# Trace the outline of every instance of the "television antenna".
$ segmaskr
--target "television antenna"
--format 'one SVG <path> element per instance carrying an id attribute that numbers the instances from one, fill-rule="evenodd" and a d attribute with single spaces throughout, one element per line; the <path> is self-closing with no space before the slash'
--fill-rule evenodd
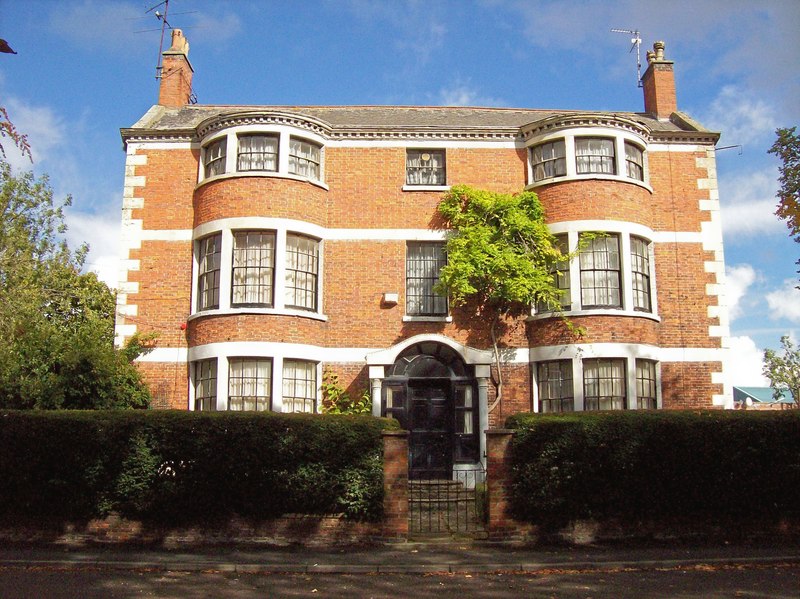
<path id="1" fill-rule="evenodd" d="M 641 75 L 641 67 L 642 67 L 640 55 L 640 47 L 642 41 L 639 30 L 630 30 L 626 29 L 612 28 L 610 32 L 629 34 L 633 36 L 631 40 L 632 45 L 629 51 L 629 55 L 635 48 L 637 53 L 637 86 L 641 88 L 643 85 Z"/>

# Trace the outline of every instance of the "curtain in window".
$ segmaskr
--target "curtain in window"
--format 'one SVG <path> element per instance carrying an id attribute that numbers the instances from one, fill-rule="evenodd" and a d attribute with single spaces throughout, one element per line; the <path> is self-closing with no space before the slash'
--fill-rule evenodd
<path id="1" fill-rule="evenodd" d="M 584 370 L 584 401 L 586 410 L 613 410 L 625 408 L 625 372 L 624 359 L 590 359 L 583 362 Z"/>
<path id="2" fill-rule="evenodd" d="M 630 178 L 642 181 L 644 180 L 643 169 L 643 153 L 640 148 L 630 143 L 625 143 L 626 164 L 627 176 Z"/>
<path id="3" fill-rule="evenodd" d="M 615 174 L 615 164 L 614 141 L 610 139 L 591 138 L 576 139 L 576 165 L 578 174 L 592 173 L 609 174 Z"/>
<path id="4" fill-rule="evenodd" d="M 275 240 L 274 232 L 249 231 L 234 233 L 233 263 L 232 278 L 232 305 L 259 305 L 268 306 L 272 305 Z"/>
<path id="5" fill-rule="evenodd" d="M 205 149 L 205 178 L 225 173 L 226 149 L 227 138 L 223 138 L 208 145 Z"/>
<path id="6" fill-rule="evenodd" d="M 439 280 L 439 273 L 446 263 L 443 243 L 434 242 L 432 243 L 409 243 L 407 247 L 406 276 L 407 287 L 406 292 L 406 309 L 408 315 L 447 315 L 447 297 L 434 293 L 433 288 Z"/>
<path id="7" fill-rule="evenodd" d="M 581 253 L 579 259 L 581 273 L 581 292 L 583 308 L 599 306 L 608 307 L 621 307 L 619 239 L 615 234 L 606 236 L 594 238 Z"/>
<path id="8" fill-rule="evenodd" d="M 299 235 L 287 235 L 286 262 L 286 275 L 285 297 L 286 305 L 311 310 L 317 310 L 317 291 L 319 252 L 319 241 Z"/>
<path id="9" fill-rule="evenodd" d="M 237 170 L 242 171 L 277 171 L 278 141 L 277 137 L 261 135 L 248 135 L 238 137 L 238 159 Z"/>
<path id="10" fill-rule="evenodd" d="M 294 138 L 290 138 L 289 165 L 289 172 L 293 174 L 315 180 L 319 180 L 320 176 L 320 148 L 314 144 Z"/>
<path id="11" fill-rule="evenodd" d="M 534 181 L 538 181 L 553 177 L 566 175 L 565 142 L 562 140 L 544 144 L 534 147 L 532 152 L 533 158 Z"/>
<path id="12" fill-rule="evenodd" d="M 217 308 L 219 304 L 220 267 L 221 245 L 221 234 L 216 234 L 198 241 L 198 310 Z"/>
<path id="13" fill-rule="evenodd" d="M 270 409 L 271 389 L 271 375 L 272 365 L 270 359 L 258 359 L 236 358 L 229 361 L 229 388 L 228 392 L 229 410 L 238 411 L 263 411 Z"/>
<path id="14" fill-rule="evenodd" d="M 409 150 L 407 153 L 407 179 L 406 183 L 409 185 L 421 185 L 442 186 L 446 184 L 445 179 L 445 153 L 442 151 L 415 151 Z"/>
<path id="15" fill-rule="evenodd" d="M 283 413 L 301 412 L 312 413 L 316 412 L 316 363 L 307 361 L 295 360 L 284 360 L 283 367 Z"/>

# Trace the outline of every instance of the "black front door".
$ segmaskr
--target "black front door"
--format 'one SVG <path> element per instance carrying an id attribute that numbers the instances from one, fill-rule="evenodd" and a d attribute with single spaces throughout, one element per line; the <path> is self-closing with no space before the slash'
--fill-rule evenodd
<path id="1" fill-rule="evenodd" d="M 453 458 L 453 409 L 450 385 L 450 381 L 429 380 L 408 382 L 408 412 L 410 474 L 411 478 L 450 478 Z"/>

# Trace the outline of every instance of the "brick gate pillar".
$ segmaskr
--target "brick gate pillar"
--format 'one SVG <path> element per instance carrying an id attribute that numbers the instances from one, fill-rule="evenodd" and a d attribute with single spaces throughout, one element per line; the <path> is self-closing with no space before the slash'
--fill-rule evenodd
<path id="1" fill-rule="evenodd" d="M 489 511 L 488 532 L 490 539 L 504 539 L 518 532 L 516 522 L 511 518 L 509 501 L 511 478 L 511 470 L 509 446 L 514 434 L 514 430 L 504 429 L 490 429 L 486 431 L 488 511 Z"/>
<path id="2" fill-rule="evenodd" d="M 383 503 L 384 509 L 383 532 L 384 537 L 390 537 L 408 539 L 408 520 L 409 516 L 408 493 L 408 431 L 385 431 L 382 433 L 383 443 L 384 471 L 384 498 Z"/>

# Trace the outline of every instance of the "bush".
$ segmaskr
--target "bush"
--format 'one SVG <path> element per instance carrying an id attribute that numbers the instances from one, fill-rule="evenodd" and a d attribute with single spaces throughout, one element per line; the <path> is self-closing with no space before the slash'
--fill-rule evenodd
<path id="1" fill-rule="evenodd" d="M 372 417 L 258 413 L 230 413 L 82 411 L 42 412 L 2 411 L 0 417 L 0 520 L 11 521 L 21 518 L 56 520 L 87 519 L 114 511 L 143 521 L 189 524 L 207 523 L 237 515 L 265 520 L 287 513 L 325 514 L 342 513 L 349 518 L 374 520 L 381 518 L 383 496 L 381 431 L 394 423 Z"/>
<path id="2" fill-rule="evenodd" d="M 506 424 L 517 431 L 511 445 L 512 475 L 512 511 L 518 520 L 558 527 L 577 519 L 616 519 L 650 521 L 684 519 L 755 518 L 776 521 L 784 516 L 800 514 L 800 411 L 763 413 L 743 412 L 663 412 L 616 412 L 551 415 L 522 414 L 511 417 Z"/>

